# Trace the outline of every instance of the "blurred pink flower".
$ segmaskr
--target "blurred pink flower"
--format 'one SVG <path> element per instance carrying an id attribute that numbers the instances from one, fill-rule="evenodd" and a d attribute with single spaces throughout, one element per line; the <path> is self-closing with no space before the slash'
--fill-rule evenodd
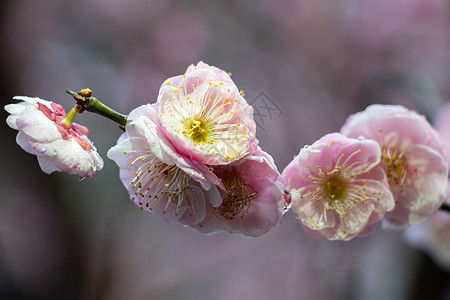
<path id="1" fill-rule="evenodd" d="M 301 221 L 306 232 L 316 238 L 326 238 L 330 240 L 349 240 L 357 236 L 365 235 L 373 231 L 375 225 L 385 214 L 394 207 L 393 197 L 389 190 L 385 173 L 380 165 L 381 157 L 381 150 L 377 143 L 370 140 L 349 138 L 337 133 L 332 133 L 326 135 L 310 146 L 305 146 L 283 172 L 282 177 L 286 190 L 290 193 L 292 204 L 292 209 Z"/>
<path id="2" fill-rule="evenodd" d="M 443 141 L 443 150 L 444 158 L 446 159 L 448 167 L 450 167 L 450 102 L 447 102 L 440 108 L 438 112 L 434 121 L 434 125 L 436 129 L 440 135 Z"/>
<path id="3" fill-rule="evenodd" d="M 27 152 L 37 156 L 40 167 L 45 173 L 49 174 L 55 171 L 60 171 L 72 174 L 77 174 L 83 177 L 91 177 L 95 175 L 95 172 L 101 170 L 103 166 L 103 160 L 97 152 L 91 141 L 87 138 L 88 132 L 87 128 L 73 122 L 71 126 L 65 124 L 63 120 L 67 116 L 62 106 L 58 104 L 38 98 L 33 98 L 21 96 L 16 96 L 14 100 L 22 100 L 22 102 L 6 105 L 5 109 L 10 115 L 7 119 L 7 123 L 10 127 L 19 131 L 16 140 L 19 145 Z"/>
<path id="4" fill-rule="evenodd" d="M 444 211 L 438 211 L 433 214 L 425 221 L 423 223 L 412 226 L 405 231 L 404 235 L 407 242 L 413 246 L 420 248 L 429 253 L 432 258 L 442 267 L 450 271 L 450 217 L 448 212 Z M 448 196 L 450 193 L 450 184 L 446 191 Z M 444 202 L 450 204 L 449 195 Z"/>
<path id="5" fill-rule="evenodd" d="M 206 204 L 219 206 L 222 200 L 216 188 L 221 185 L 216 176 L 205 166 L 197 162 L 189 160 L 177 153 L 162 131 L 162 126 L 154 108 L 150 103 L 134 109 L 129 115 L 125 133 L 119 139 L 117 144 L 108 151 L 108 157 L 116 162 L 120 169 L 120 178 L 127 189 L 131 198 L 141 209 L 150 211 L 161 220 L 167 222 L 175 222 L 187 225 L 194 225 L 204 220 L 205 216 L 205 208 Z"/>
<path id="6" fill-rule="evenodd" d="M 225 188 L 221 190 L 223 199 L 220 206 L 207 205 L 207 216 L 204 221 L 193 227 L 198 231 L 206 233 L 214 233 L 222 231 L 250 236 L 259 236 L 265 233 L 270 229 L 279 224 L 284 211 L 285 203 L 280 175 L 271 156 L 258 148 L 257 151 L 227 165 L 218 166 L 214 167 L 214 173 L 219 177 Z"/>
<path id="7" fill-rule="evenodd" d="M 363 111 L 350 116 L 341 130 L 342 134 L 351 137 L 363 136 L 378 142 L 382 150 L 382 157 L 383 165 L 386 171 L 391 191 L 396 202 L 394 210 L 386 215 L 384 224 L 387 228 L 396 229 L 404 229 L 410 225 L 421 222 L 438 209 L 445 197 L 447 184 L 448 170 L 447 164 L 443 158 L 442 141 L 438 134 L 422 116 L 401 106 L 389 105 L 371 105 Z"/>
<path id="8" fill-rule="evenodd" d="M 252 107 L 248 105 L 227 73 L 215 67 L 200 62 L 195 66 L 191 65 L 187 70 L 185 75 L 181 75 L 170 78 L 163 83 L 160 90 L 157 103 L 157 110 L 167 135 L 176 149 L 185 156 L 205 164 L 214 165 L 226 164 L 236 160 L 251 152 L 256 150 L 255 126 Z"/>

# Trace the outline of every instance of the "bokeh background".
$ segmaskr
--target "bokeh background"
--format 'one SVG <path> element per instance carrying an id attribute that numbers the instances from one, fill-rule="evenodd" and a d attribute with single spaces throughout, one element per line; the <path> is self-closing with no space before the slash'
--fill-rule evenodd
<path id="1" fill-rule="evenodd" d="M 293 0 L 268 1 L 232 0 L 228 1 L 100 0 L 2 0 L 0 4 L 0 106 L 11 102 L 14 95 L 36 96 L 60 103 L 68 110 L 73 106 L 73 99 L 64 93 L 66 89 L 92 88 L 95 96 L 124 114 L 142 104 L 155 101 L 161 84 L 166 78 L 183 73 L 188 65 L 202 60 L 232 73 L 232 78 L 259 114 L 257 134 L 263 149 L 272 154 L 281 172 L 303 145 L 312 143 L 326 133 L 338 131 L 348 115 L 375 103 L 396 103 L 417 110 L 431 119 L 450 96 L 450 2 L 445 0 Z M 86 113 L 74 120 L 90 127 L 90 136 L 105 159 L 105 168 L 94 177 L 80 182 L 77 177 L 59 173 L 47 175 L 40 171 L 36 158 L 22 151 L 15 142 L 16 132 L 5 125 L 6 111 L 0 111 L 1 151 L 0 163 L 0 299 L 256 299 L 450 299 L 450 273 L 426 254 L 409 246 L 401 233 L 377 230 L 372 235 L 347 242 L 317 241 L 307 236 L 291 213 L 287 214 L 280 225 L 259 238 L 245 238 L 224 233 L 206 236 L 174 224 L 165 224 L 134 206 L 118 178 L 118 167 L 105 155 L 122 131 L 111 121 Z"/>

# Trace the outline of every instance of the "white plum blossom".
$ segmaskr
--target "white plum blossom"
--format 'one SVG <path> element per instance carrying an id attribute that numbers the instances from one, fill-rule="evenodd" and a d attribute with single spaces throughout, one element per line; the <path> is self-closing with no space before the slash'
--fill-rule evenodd
<path id="1" fill-rule="evenodd" d="M 216 186 L 223 187 L 209 168 L 195 161 L 191 161 L 178 153 L 164 135 L 161 124 L 154 108 L 150 103 L 134 109 L 128 117 L 126 131 L 119 139 L 118 143 L 108 151 L 108 157 L 116 162 L 120 169 L 120 177 L 123 183 L 128 190 L 131 200 L 143 210 L 149 211 L 159 219 L 165 222 L 173 222 L 191 226 L 198 224 L 205 219 L 207 205 L 219 206 L 222 201 Z"/>

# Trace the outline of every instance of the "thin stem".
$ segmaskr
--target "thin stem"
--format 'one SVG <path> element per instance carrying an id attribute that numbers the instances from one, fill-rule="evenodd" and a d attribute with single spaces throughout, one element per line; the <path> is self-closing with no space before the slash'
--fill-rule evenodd
<path id="1" fill-rule="evenodd" d="M 85 110 L 101 115 L 121 125 L 125 126 L 127 122 L 127 116 L 119 113 L 105 105 L 96 98 L 94 97 L 89 97 L 89 101 L 88 105 L 85 106 Z"/>
<path id="2" fill-rule="evenodd" d="M 127 122 L 127 116 L 120 113 L 112 109 L 101 102 L 97 98 L 90 96 L 92 95 L 92 91 L 88 89 L 82 89 L 78 94 L 70 90 L 65 91 L 69 94 L 77 101 L 77 109 L 80 113 L 86 110 L 87 111 L 98 114 L 111 120 L 123 126 L 125 126 Z"/>
<path id="3" fill-rule="evenodd" d="M 72 126 L 73 119 L 78 112 L 77 105 L 76 106 L 72 108 L 72 109 L 61 122 L 63 124 L 68 128 L 71 128 Z"/>

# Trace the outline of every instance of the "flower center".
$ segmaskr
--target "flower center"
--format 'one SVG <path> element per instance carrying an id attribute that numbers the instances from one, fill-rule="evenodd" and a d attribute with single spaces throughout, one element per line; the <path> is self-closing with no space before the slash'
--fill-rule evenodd
<path id="1" fill-rule="evenodd" d="M 407 164 L 406 158 L 403 153 L 399 153 L 399 151 L 393 149 L 387 148 L 383 149 L 382 156 L 382 161 L 386 164 L 387 168 L 387 176 L 390 186 L 397 185 L 402 185 L 406 174 L 406 162 Z"/>
<path id="2" fill-rule="evenodd" d="M 64 109 L 59 104 L 51 103 L 52 110 L 45 105 L 38 102 L 37 104 L 38 108 L 48 119 L 52 121 L 61 135 L 64 140 L 68 140 L 72 138 L 80 145 L 83 150 L 88 151 L 92 150 L 93 146 L 86 140 L 81 136 L 83 135 L 88 136 L 88 129 L 81 125 L 72 122 L 73 117 L 78 113 L 73 108 L 67 117 Z"/>
<path id="3" fill-rule="evenodd" d="M 250 202 L 256 197 L 257 191 L 251 186 L 245 183 L 241 176 L 240 176 L 234 172 L 226 171 L 222 171 L 217 174 L 222 181 L 226 189 L 227 196 L 223 200 L 221 205 L 215 209 L 215 214 L 220 216 L 226 219 L 233 219 L 243 211 L 247 211 L 250 205 Z"/>
<path id="4" fill-rule="evenodd" d="M 196 144 L 202 144 L 208 141 L 210 137 L 212 132 L 210 123 L 204 117 L 200 116 L 191 117 L 186 120 L 183 126 L 183 132 L 182 130 L 183 135 L 189 138 Z"/>
<path id="5" fill-rule="evenodd" d="M 131 187 L 135 194 L 130 198 L 137 203 L 142 209 L 146 208 L 152 211 L 155 206 L 162 208 L 162 213 L 165 214 L 169 207 L 174 204 L 174 215 L 178 215 L 181 209 L 186 207 L 190 204 L 185 202 L 184 192 L 189 188 L 189 178 L 187 174 L 175 165 L 168 165 L 160 161 L 149 152 L 147 154 L 137 157 L 134 161 L 130 163 L 130 167 L 139 164 L 136 168 L 135 176 L 131 182 Z"/>
<path id="6" fill-rule="evenodd" d="M 329 199 L 336 200 L 340 200 L 344 198 L 346 194 L 346 185 L 344 181 L 338 176 L 332 176 L 326 180 L 325 187 L 326 192 Z"/>

